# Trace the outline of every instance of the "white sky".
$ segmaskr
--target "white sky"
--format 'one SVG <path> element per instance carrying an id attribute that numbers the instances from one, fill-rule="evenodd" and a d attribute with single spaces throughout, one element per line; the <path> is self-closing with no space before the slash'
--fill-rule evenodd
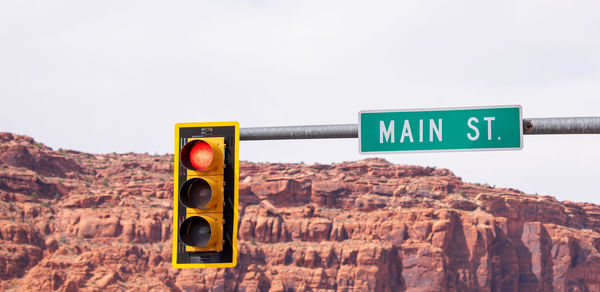
<path id="1" fill-rule="evenodd" d="M 314 124 L 357 123 L 357 112 L 362 110 L 521 104 L 525 118 L 568 116 L 600 116 L 600 2 L 590 1 L 315 1 L 15 1 L 0 1 L 0 130 L 29 135 L 50 146 L 97 153 L 134 151 L 164 154 L 173 152 L 174 123 L 238 120 L 242 127 Z M 449 168 L 466 181 L 517 188 L 526 192 L 555 196 L 560 200 L 600 202 L 599 171 L 600 134 L 576 136 L 525 136 L 522 151 L 412 154 L 393 154 L 380 156 L 395 163 Z M 358 154 L 357 139 L 241 142 L 241 159 L 253 161 L 292 162 L 339 162 L 366 158 Z"/>

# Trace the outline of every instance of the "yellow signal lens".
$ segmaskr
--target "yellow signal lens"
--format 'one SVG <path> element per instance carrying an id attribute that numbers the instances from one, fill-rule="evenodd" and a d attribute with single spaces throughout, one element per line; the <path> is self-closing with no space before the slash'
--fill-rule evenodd
<path id="1" fill-rule="evenodd" d="M 193 208 L 203 210 L 214 208 L 217 204 L 216 200 L 219 193 L 216 182 L 208 178 L 193 178 L 185 181 L 180 190 L 179 199 L 182 204 L 187 208 Z"/>

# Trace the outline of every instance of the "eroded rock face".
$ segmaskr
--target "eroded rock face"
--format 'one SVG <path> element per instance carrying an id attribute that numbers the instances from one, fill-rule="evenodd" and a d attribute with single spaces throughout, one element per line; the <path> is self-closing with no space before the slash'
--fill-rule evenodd
<path id="1" fill-rule="evenodd" d="M 240 211 L 238 241 L 238 266 L 230 269 L 171 269 L 172 201 L 172 155 L 122 154 L 93 155 L 72 151 L 55 151 L 25 136 L 0 132 L 0 289 L 19 291 L 135 290 L 214 291 L 303 291 L 307 290 L 342 291 L 600 291 L 600 207 L 589 203 L 558 202 L 554 198 L 524 194 L 516 190 L 496 188 L 463 182 L 448 170 L 391 164 L 379 158 L 329 165 L 240 163 Z"/>

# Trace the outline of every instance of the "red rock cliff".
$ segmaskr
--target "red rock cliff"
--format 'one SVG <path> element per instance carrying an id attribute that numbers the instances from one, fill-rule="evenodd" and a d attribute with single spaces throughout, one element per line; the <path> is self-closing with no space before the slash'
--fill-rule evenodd
<path id="1" fill-rule="evenodd" d="M 238 267 L 229 269 L 171 269 L 172 157 L 141 154 L 90 154 L 63 150 L 55 151 L 25 136 L 0 133 L 0 289 L 18 291 L 32 290 L 85 291 L 125 290 L 224 291 L 600 291 L 600 206 L 558 201 L 551 197 L 528 195 L 518 191 L 462 182 L 448 170 L 391 164 L 379 159 L 324 165 L 241 163 Z"/>

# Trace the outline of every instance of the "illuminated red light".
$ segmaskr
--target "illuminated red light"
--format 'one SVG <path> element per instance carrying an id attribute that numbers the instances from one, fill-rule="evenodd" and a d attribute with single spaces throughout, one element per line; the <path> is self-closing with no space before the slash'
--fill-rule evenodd
<path id="1" fill-rule="evenodd" d="M 214 153 L 212 148 L 206 141 L 200 141 L 194 145 L 190 151 L 190 162 L 193 167 L 198 170 L 204 171 L 208 169 L 213 160 Z"/>

